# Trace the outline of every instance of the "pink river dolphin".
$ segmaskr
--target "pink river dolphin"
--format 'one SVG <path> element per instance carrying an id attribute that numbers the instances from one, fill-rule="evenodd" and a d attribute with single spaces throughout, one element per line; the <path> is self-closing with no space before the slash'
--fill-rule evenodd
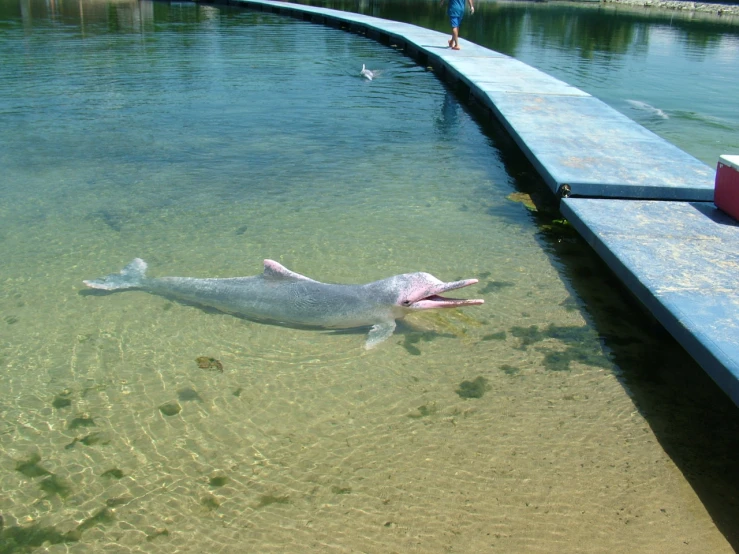
<path id="1" fill-rule="evenodd" d="M 413 312 L 438 308 L 454 308 L 484 304 L 484 300 L 445 298 L 440 294 L 478 283 L 477 279 L 444 282 L 427 273 L 421 272 L 403 274 L 361 285 L 330 284 L 317 281 L 290 270 L 273 260 L 264 260 L 264 273 L 255 276 L 228 278 L 205 278 L 173 277 L 151 278 L 146 276 L 147 263 L 137 257 L 118 273 L 97 279 L 83 281 L 88 287 L 111 291 L 129 289 L 140 290 L 193 303 L 251 319 L 301 326 L 342 329 L 371 326 L 365 345 L 369 349 L 388 339 L 396 329 L 396 321 Z"/>

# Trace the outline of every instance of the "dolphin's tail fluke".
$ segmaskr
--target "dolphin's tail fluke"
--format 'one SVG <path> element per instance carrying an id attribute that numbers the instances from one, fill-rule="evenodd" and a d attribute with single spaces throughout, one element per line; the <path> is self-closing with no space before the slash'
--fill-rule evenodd
<path id="1" fill-rule="evenodd" d="M 91 288 L 106 290 L 117 290 L 141 287 L 145 274 L 148 265 L 141 258 L 136 258 L 130 263 L 119 273 L 113 274 L 94 280 L 86 280 L 82 282 Z"/>

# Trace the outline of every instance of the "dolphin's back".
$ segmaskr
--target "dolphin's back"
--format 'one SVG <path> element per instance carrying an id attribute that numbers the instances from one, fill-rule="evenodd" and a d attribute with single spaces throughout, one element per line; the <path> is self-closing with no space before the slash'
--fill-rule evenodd
<path id="1" fill-rule="evenodd" d="M 281 322 L 307 326 L 342 327 L 369 325 L 373 324 L 384 316 L 388 318 L 387 309 L 363 293 L 363 285 L 334 285 L 306 279 L 275 279 L 259 275 L 251 277 L 208 279 L 169 277 L 145 280 L 141 288 L 157 294 L 169 296 L 255 319 Z"/>

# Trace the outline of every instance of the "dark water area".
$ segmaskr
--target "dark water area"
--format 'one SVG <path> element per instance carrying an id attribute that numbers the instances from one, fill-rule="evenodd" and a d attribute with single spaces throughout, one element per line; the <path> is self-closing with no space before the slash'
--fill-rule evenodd
<path id="1" fill-rule="evenodd" d="M 739 73 L 736 65 L 739 58 L 739 16 L 678 12 L 609 4 L 574 3 L 492 2 L 481 0 L 475 4 L 475 15 L 467 13 L 460 27 L 460 35 L 473 42 L 514 57 L 594 95 L 714 168 L 720 155 L 739 152 Z M 422 0 L 375 0 L 367 1 L 328 0 L 302 3 L 317 5 L 406 22 L 443 32 L 449 32 L 448 17 L 438 3 Z"/>

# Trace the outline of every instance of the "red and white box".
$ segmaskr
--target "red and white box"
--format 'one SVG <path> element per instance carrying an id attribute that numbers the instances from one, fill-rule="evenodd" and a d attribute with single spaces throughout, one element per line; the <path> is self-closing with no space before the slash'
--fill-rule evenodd
<path id="1" fill-rule="evenodd" d="M 715 182 L 714 202 L 717 207 L 731 216 L 735 219 L 739 220 L 739 155 L 720 155 L 718 163 Z"/>

